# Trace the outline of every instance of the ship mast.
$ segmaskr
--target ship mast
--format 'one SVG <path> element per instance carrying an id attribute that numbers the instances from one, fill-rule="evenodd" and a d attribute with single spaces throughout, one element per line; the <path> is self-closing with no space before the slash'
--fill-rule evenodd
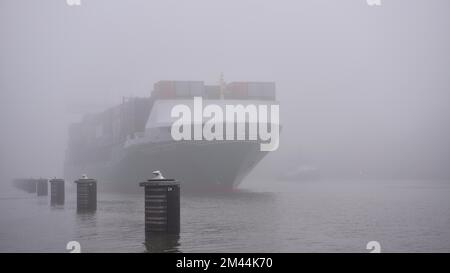
<path id="1" fill-rule="evenodd" d="M 220 87 L 220 99 L 222 100 L 224 99 L 224 95 L 226 87 L 226 82 L 225 84 L 224 78 L 223 71 L 220 75 L 219 83 Z"/>

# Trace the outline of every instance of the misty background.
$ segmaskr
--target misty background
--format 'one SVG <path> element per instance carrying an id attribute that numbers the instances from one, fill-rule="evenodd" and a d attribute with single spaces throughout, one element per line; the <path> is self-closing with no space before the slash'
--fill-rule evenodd
<path id="1" fill-rule="evenodd" d="M 84 113 L 100 111 L 121 102 L 123 96 L 149 96 L 155 82 L 161 80 L 202 80 L 210 84 L 217 83 L 222 71 L 226 81 L 276 81 L 282 127 L 279 150 L 270 154 L 255 170 L 255 174 L 277 176 L 287 168 L 300 164 L 316 165 L 324 177 L 346 178 L 359 177 L 390 179 L 450 179 L 450 52 L 450 2 L 446 0 L 382 0 L 382 7 L 369 7 L 364 0 L 319 0 L 287 1 L 239 0 L 142 1 L 134 0 L 81 0 L 82 6 L 68 6 L 64 0 L 0 0 L 0 179 L 4 182 L 14 177 L 33 176 L 53 177 L 62 175 L 68 123 L 79 120 Z"/>

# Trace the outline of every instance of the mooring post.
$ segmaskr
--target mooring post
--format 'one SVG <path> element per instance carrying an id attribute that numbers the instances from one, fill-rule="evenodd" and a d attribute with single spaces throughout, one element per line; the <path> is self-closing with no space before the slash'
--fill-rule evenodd
<path id="1" fill-rule="evenodd" d="M 77 211 L 81 212 L 86 211 L 95 211 L 97 208 L 97 180 L 88 178 L 85 174 L 83 177 L 75 181 L 77 185 Z"/>
<path id="2" fill-rule="evenodd" d="M 173 234 L 179 234 L 180 230 L 180 182 L 173 179 L 167 179 L 163 177 L 159 171 L 154 171 L 155 177 L 139 184 L 139 185 L 145 189 L 145 237 L 147 242 L 152 236 L 156 236 L 158 233 Z"/>
<path id="3" fill-rule="evenodd" d="M 36 183 L 36 188 L 37 196 L 47 196 L 48 194 L 48 184 L 47 186 L 48 181 L 49 180 L 45 179 L 40 178 L 42 179 L 37 179 L 35 183 Z"/>
<path id="4" fill-rule="evenodd" d="M 36 193 L 37 191 L 37 180 L 35 179 L 29 178 L 31 179 L 26 179 L 24 183 L 25 183 L 24 188 L 26 192 L 31 193 Z"/>
<path id="5" fill-rule="evenodd" d="M 50 204 L 53 205 L 64 205 L 65 199 L 65 180 L 61 179 L 54 178 L 54 179 L 49 180 L 50 186 Z"/>

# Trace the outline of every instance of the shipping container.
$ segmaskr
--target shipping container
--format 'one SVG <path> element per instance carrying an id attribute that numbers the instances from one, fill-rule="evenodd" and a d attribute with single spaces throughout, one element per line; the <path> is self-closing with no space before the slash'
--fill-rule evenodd
<path id="1" fill-rule="evenodd" d="M 242 99 L 247 99 L 248 97 L 248 84 L 245 82 L 234 82 L 227 84 L 225 93 L 224 95 L 225 99 L 233 99 L 237 100 Z"/>
<path id="2" fill-rule="evenodd" d="M 220 86 L 205 86 L 204 98 L 207 99 L 220 99 Z"/>
<path id="3" fill-rule="evenodd" d="M 204 83 L 201 81 L 160 81 L 154 84 L 154 88 L 152 96 L 158 99 L 178 99 L 191 98 L 195 96 L 204 96 Z"/>
<path id="4" fill-rule="evenodd" d="M 205 89 L 204 82 L 200 81 L 190 81 L 189 84 L 190 93 L 191 97 L 203 97 L 205 94 Z"/>
<path id="5" fill-rule="evenodd" d="M 248 98 L 251 99 L 272 100 L 276 99 L 275 98 L 275 83 L 271 82 L 249 82 L 248 85 Z"/>
<path id="6" fill-rule="evenodd" d="M 232 82 L 227 85 L 225 95 L 225 99 L 235 99 L 237 100 L 242 99 L 265 100 L 275 100 L 275 83 L 271 82 Z"/>
<path id="7" fill-rule="evenodd" d="M 186 81 L 175 81 L 174 84 L 175 90 L 175 94 L 176 98 L 189 98 L 190 96 L 190 83 Z"/>
<path id="8" fill-rule="evenodd" d="M 172 81 L 160 81 L 154 84 L 154 91 L 153 91 L 155 96 L 161 99 L 171 99 L 175 97 L 175 91 L 174 82 Z"/>

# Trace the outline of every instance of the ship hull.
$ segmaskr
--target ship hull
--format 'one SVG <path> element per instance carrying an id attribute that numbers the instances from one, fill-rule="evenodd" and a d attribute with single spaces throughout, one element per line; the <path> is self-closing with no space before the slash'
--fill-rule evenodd
<path id="1" fill-rule="evenodd" d="M 260 150 L 260 144 L 256 141 L 176 141 L 156 143 L 146 143 L 123 148 L 114 160 L 82 167 L 76 166 L 66 166 L 66 178 L 73 179 L 85 173 L 99 180 L 99 187 L 105 190 L 124 192 L 136 192 L 140 190 L 138 183 L 152 177 L 152 171 L 159 170 L 168 178 L 174 178 L 182 182 L 181 186 L 184 191 L 200 192 L 209 191 L 230 191 L 236 188 L 248 174 L 267 153 Z"/>

